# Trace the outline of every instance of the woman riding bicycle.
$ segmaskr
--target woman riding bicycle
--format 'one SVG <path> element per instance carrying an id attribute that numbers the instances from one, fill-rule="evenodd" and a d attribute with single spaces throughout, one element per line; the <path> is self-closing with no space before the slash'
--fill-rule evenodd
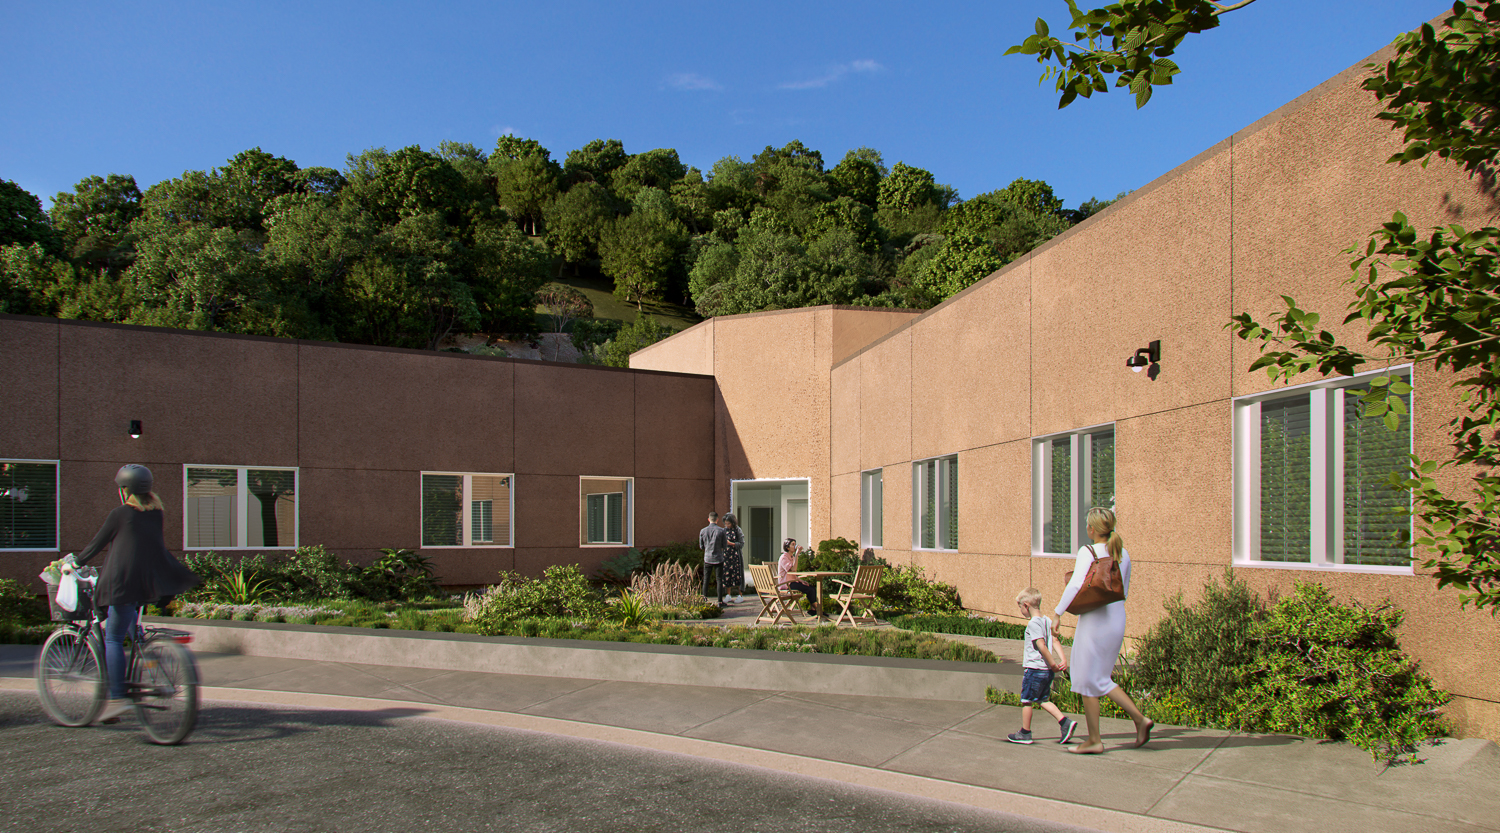
<path id="1" fill-rule="evenodd" d="M 115 719 L 134 705 L 126 698 L 124 641 L 136 630 L 140 606 L 187 591 L 199 583 L 199 579 L 167 550 L 164 539 L 164 506 L 152 489 L 152 473 L 144 466 L 129 463 L 118 470 L 115 479 L 122 505 L 111 511 L 94 540 L 77 556 L 77 564 L 86 564 L 108 545 L 111 552 L 94 589 L 94 605 L 109 612 L 105 627 L 105 662 L 108 671 L 109 701 L 96 721 Z"/>

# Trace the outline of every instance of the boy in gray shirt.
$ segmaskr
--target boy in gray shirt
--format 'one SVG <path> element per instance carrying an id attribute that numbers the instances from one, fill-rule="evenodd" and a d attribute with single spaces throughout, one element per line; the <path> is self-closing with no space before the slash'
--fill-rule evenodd
<path id="1" fill-rule="evenodd" d="M 1030 731 L 1033 707 L 1038 705 L 1058 720 L 1061 735 L 1058 743 L 1068 743 L 1076 728 L 1076 722 L 1065 716 L 1057 706 L 1050 702 L 1050 691 L 1055 672 L 1067 670 L 1068 665 L 1060 646 L 1054 645 L 1050 619 L 1040 614 L 1042 595 L 1036 588 L 1028 588 L 1017 595 L 1017 603 L 1028 622 L 1024 636 L 1023 679 L 1020 698 L 1022 703 L 1022 726 L 1020 731 L 1007 736 L 1008 741 L 1020 744 L 1030 744 L 1034 742 Z"/>

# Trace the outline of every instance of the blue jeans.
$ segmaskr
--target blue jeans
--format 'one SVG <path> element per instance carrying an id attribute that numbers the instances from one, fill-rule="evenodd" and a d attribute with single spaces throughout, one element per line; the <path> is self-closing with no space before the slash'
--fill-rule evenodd
<path id="1" fill-rule="evenodd" d="M 105 661 L 107 667 L 110 699 L 124 699 L 126 695 L 125 677 L 127 668 L 127 661 L 124 648 L 125 640 L 133 636 L 138 621 L 139 605 L 113 605 L 108 608 L 108 617 L 105 624 Z"/>

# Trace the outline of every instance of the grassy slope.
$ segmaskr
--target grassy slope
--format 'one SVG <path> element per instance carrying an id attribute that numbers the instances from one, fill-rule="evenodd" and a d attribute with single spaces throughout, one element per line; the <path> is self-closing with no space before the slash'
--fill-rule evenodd
<path id="1" fill-rule="evenodd" d="M 612 281 L 606 277 L 580 276 L 565 276 L 553 280 L 579 289 L 586 295 L 594 306 L 594 317 L 598 319 L 613 319 L 629 323 L 635 321 L 638 314 L 635 306 L 614 296 Z M 641 310 L 675 331 L 679 331 L 703 320 L 691 308 L 664 302 L 646 302 Z M 543 310 L 538 307 L 539 323 L 545 329 L 550 327 Z"/>

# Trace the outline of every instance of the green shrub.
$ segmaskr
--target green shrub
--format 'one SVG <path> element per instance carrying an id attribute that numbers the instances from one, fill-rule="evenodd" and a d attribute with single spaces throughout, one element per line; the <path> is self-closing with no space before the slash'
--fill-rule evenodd
<path id="1" fill-rule="evenodd" d="M 17 581 L 9 579 L 0 579 L 0 622 L 18 626 L 36 625 L 48 621 L 50 616 L 48 605 L 44 599 L 34 594 L 25 586 Z"/>
<path id="2" fill-rule="evenodd" d="M 346 568 L 360 585 L 361 596 L 372 601 L 398 601 L 425 598 L 436 594 L 439 589 L 433 577 L 434 571 L 429 558 L 409 549 L 388 549 L 381 549 L 382 557 L 369 567 L 360 571 L 356 565 L 348 564 Z"/>
<path id="3" fill-rule="evenodd" d="M 1015 623 L 990 620 L 967 615 L 937 614 L 910 614 L 892 617 L 889 621 L 892 626 L 910 631 L 966 635 L 992 638 L 1023 639 L 1026 625 Z M 1071 638 L 1057 637 L 1065 645 L 1072 645 Z"/>
<path id="4" fill-rule="evenodd" d="M 641 552 L 632 546 L 625 551 L 602 562 L 595 575 L 596 579 L 607 584 L 619 586 L 629 586 L 634 574 L 642 569 L 644 562 Z"/>
<path id="5" fill-rule="evenodd" d="M 663 545 L 646 549 L 641 552 L 642 563 L 638 570 L 643 573 L 653 573 L 661 564 L 672 563 L 695 567 L 703 563 L 703 553 L 696 543 L 670 542 Z"/>
<path id="6" fill-rule="evenodd" d="M 299 546 L 293 553 L 274 563 L 274 574 L 279 580 L 278 597 L 284 601 L 312 601 L 328 599 L 349 599 L 363 597 L 367 589 L 363 569 L 352 563 L 341 563 L 339 558 L 322 545 Z"/>
<path id="7" fill-rule="evenodd" d="M 876 615 L 884 618 L 905 613 L 960 613 L 963 609 L 957 589 L 952 585 L 927 579 L 921 567 L 914 565 L 897 565 L 885 572 L 877 596 L 876 605 L 873 609 Z"/>
<path id="8" fill-rule="evenodd" d="M 1251 637 L 1258 622 L 1265 616 L 1265 604 L 1253 590 L 1236 578 L 1232 569 L 1226 571 L 1223 585 L 1212 579 L 1205 585 L 1201 599 L 1195 605 L 1186 605 L 1180 592 L 1165 603 L 1165 615 L 1137 643 L 1132 663 L 1135 682 L 1144 690 L 1166 693 L 1210 713 L 1238 700 L 1245 665 L 1253 661 L 1259 649 Z"/>
<path id="9" fill-rule="evenodd" d="M 500 581 L 466 604 L 466 621 L 481 623 L 536 617 L 568 617 L 578 619 L 600 618 L 606 614 L 606 606 L 601 596 L 590 584 L 578 565 L 555 565 L 545 569 L 542 579 L 531 579 L 514 572 L 500 572 Z"/>

